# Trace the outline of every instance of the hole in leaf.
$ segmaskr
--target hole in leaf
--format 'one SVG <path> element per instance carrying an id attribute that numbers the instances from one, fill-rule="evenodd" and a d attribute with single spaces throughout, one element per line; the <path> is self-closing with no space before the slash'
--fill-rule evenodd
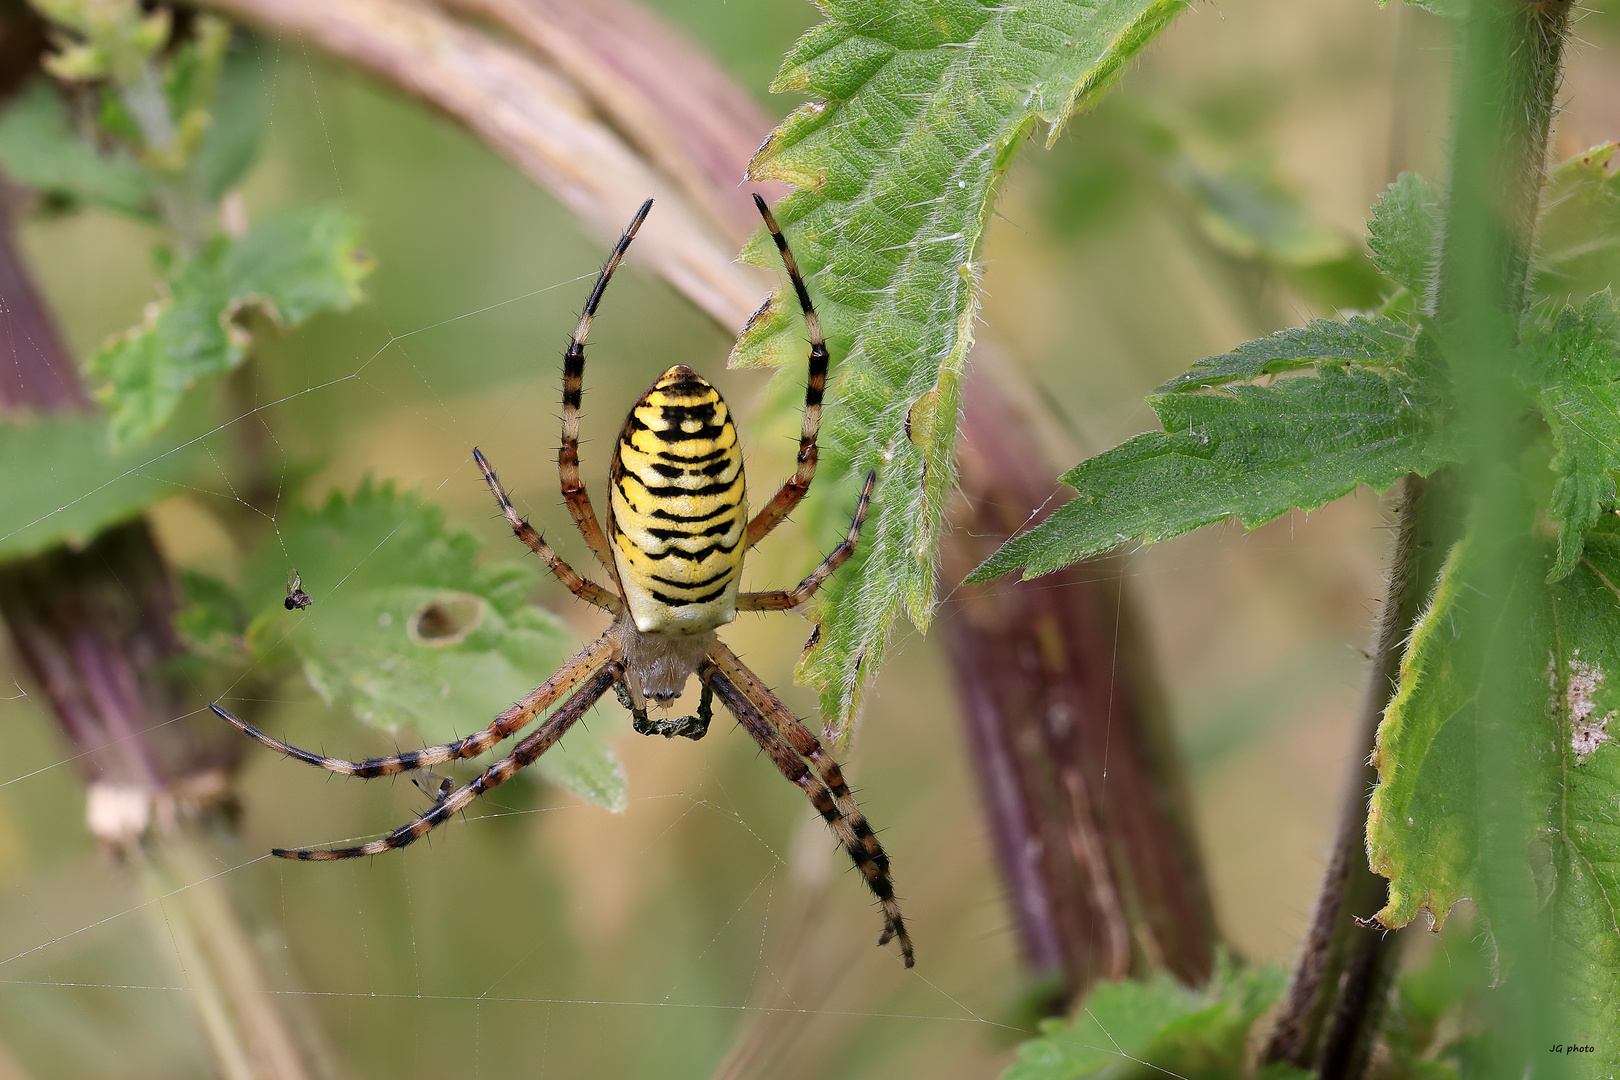
<path id="1" fill-rule="evenodd" d="M 419 644 L 435 647 L 442 647 L 460 643 L 482 623 L 487 609 L 485 601 L 476 595 L 465 593 L 443 593 L 418 608 L 409 618 L 407 632 L 411 639 Z"/>

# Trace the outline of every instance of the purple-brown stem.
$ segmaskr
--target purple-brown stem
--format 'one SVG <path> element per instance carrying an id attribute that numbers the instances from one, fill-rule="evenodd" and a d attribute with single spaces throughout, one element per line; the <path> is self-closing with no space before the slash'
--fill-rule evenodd
<path id="1" fill-rule="evenodd" d="M 1167 970 L 1189 985 L 1202 984 L 1212 973 L 1217 933 L 1203 868 L 1191 828 L 1183 773 L 1118 559 L 1100 559 L 1026 582 L 1002 580 L 955 590 L 944 604 L 942 622 L 998 854 L 1028 959 L 1037 971 L 1062 974 L 1065 1000 L 1075 1000 L 1095 980 Z M 946 580 L 958 580 L 1011 536 L 1056 505 L 1057 486 L 1024 416 L 1004 400 L 991 372 L 981 364 L 968 379 L 960 450 L 962 491 L 942 553 Z"/>
<path id="2" fill-rule="evenodd" d="M 10 218 L 9 198 L 13 193 L 0 185 L 0 392 L 0 415 L 25 411 L 52 413 L 89 410 L 91 405 L 57 329 L 16 248 Z"/>
<path id="3" fill-rule="evenodd" d="M 1369 761 L 1378 726 L 1395 687 L 1405 642 L 1437 577 L 1450 542 L 1446 514 L 1451 480 L 1446 472 L 1428 480 L 1413 476 L 1406 477 L 1396 507 L 1397 529 L 1385 602 L 1358 726 L 1357 756 L 1352 762 L 1341 807 L 1340 824 L 1307 940 L 1287 996 L 1276 1018 L 1264 1058 L 1319 1070 L 1321 1077 L 1356 1077 L 1362 1072 L 1400 954 L 1401 934 L 1362 927 L 1358 922 L 1383 907 L 1388 883 L 1368 868 L 1364 840 L 1368 798 L 1378 778 Z"/>

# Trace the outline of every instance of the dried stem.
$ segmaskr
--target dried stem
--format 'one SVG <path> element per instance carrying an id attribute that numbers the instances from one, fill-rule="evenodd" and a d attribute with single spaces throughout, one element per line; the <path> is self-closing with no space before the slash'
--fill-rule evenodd
<path id="1" fill-rule="evenodd" d="M 749 193 L 759 187 L 771 202 L 789 187 L 779 184 L 743 185 L 747 161 L 771 130 L 772 122 L 711 58 L 642 5 L 613 0 L 439 0 L 446 9 L 493 21 L 536 52 L 540 59 L 568 78 L 592 103 L 600 114 L 658 169 L 676 182 L 695 207 L 703 210 L 724 235 L 740 244 L 759 224 Z"/>
<path id="2" fill-rule="evenodd" d="M 210 0 L 212 8 L 273 33 L 303 37 L 324 51 L 449 114 L 605 237 L 615 237 L 632 210 L 652 192 L 659 192 L 659 210 L 639 236 L 637 250 L 671 285 L 729 330 L 741 325 L 763 297 L 767 279 L 735 262 L 733 243 L 686 203 L 641 155 L 592 113 L 591 102 L 563 77 L 527 54 L 416 0 Z"/>
<path id="3" fill-rule="evenodd" d="M 0 415 L 25 411 L 52 413 L 89 410 L 90 403 L 56 327 L 15 246 L 10 220 L 9 193 L 0 185 L 0 296 L 4 302 L 0 307 Z"/>
<path id="4" fill-rule="evenodd" d="M 1093 980 L 1166 970 L 1195 986 L 1211 975 L 1217 930 L 1191 823 L 1184 779 L 1163 704 L 1117 560 L 1089 561 L 1033 581 L 968 586 L 955 589 L 941 619 L 997 849 L 1028 957 L 1037 971 L 1061 975 L 1065 1001 L 1080 997 Z M 962 576 L 1054 502 L 1052 471 L 1030 433 L 1030 420 L 1007 402 L 980 358 L 968 377 L 961 453 L 962 491 L 942 553 L 947 580 Z"/>
<path id="5" fill-rule="evenodd" d="M 292 1037 L 295 1030 L 316 1039 L 317 1029 L 289 1022 L 268 990 L 263 966 L 192 824 L 199 817 L 216 819 L 231 812 L 231 774 L 242 748 L 224 733 L 188 714 L 166 668 L 182 647 L 171 625 L 179 600 L 172 576 L 144 518 L 105 529 L 81 550 L 60 546 L 32 557 L 0 564 L 0 612 L 14 649 L 77 752 L 72 759 L 88 781 L 86 824 L 108 851 L 133 867 L 151 897 L 167 897 L 155 939 L 160 956 L 177 952 L 220 1073 L 235 1080 L 309 1080 L 303 1060 L 328 1061 L 329 1055 Z M 0 227 L 0 305 L 13 354 L 0 383 L 0 421 L 22 411 L 56 413 L 86 409 L 87 399 L 51 317 L 14 249 L 9 228 Z"/>

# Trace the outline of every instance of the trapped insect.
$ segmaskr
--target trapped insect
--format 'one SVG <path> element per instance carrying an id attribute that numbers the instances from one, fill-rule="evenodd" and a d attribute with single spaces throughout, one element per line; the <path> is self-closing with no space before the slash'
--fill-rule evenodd
<path id="1" fill-rule="evenodd" d="M 284 600 L 284 606 L 287 611 L 299 610 L 307 608 L 312 604 L 313 600 L 307 593 L 303 591 L 301 577 L 296 568 L 289 571 L 287 590 L 287 594 Z"/>
<path id="2" fill-rule="evenodd" d="M 580 575 L 517 513 L 482 452 L 472 454 L 514 532 L 575 595 L 615 616 L 610 629 L 483 730 L 453 743 L 357 762 L 325 757 L 274 739 L 214 704 L 213 711 L 259 742 L 296 759 L 342 774 L 371 778 L 478 756 L 524 728 L 557 702 L 562 703 L 506 756 L 461 788 L 440 787 L 433 809 L 377 841 L 347 848 L 275 849 L 274 855 L 298 860 L 330 860 L 376 854 L 412 843 L 546 752 L 608 689 L 614 689 L 640 734 L 699 739 L 707 733 L 716 695 L 788 779 L 802 789 L 844 847 L 882 906 L 884 927 L 878 944 L 898 940 L 906 967 L 914 963 L 913 948 L 896 899 L 887 856 L 832 759 L 812 733 L 715 634 L 740 611 L 790 610 L 803 604 L 853 553 L 870 501 L 876 473 L 868 474 L 846 538 L 810 575 L 790 591 L 739 593 L 743 554 L 782 522 L 808 491 L 818 463 L 817 432 L 830 359 L 814 308 L 786 240 L 762 197 L 754 200 L 778 249 L 803 310 L 811 346 L 797 469 L 760 512 L 749 518 L 741 448 L 728 408 L 714 387 L 686 366 L 670 367 L 634 405 L 622 428 L 609 470 L 610 490 L 605 531 L 599 523 L 579 473 L 578 438 L 587 334 L 608 284 L 652 206 L 650 198 L 633 218 L 596 280 L 564 358 L 562 442 L 558 460 L 562 492 L 572 518 L 610 581 L 606 588 Z M 649 717 L 647 704 L 666 710 L 695 674 L 702 687 L 696 716 Z"/>

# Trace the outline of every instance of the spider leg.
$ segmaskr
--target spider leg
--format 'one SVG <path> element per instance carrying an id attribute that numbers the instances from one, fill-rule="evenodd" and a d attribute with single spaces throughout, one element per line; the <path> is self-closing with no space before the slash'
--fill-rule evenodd
<path id="1" fill-rule="evenodd" d="M 817 438 L 823 397 L 828 374 L 829 356 L 819 321 L 807 289 L 788 244 L 765 201 L 756 193 L 754 200 L 767 228 L 775 242 L 801 305 L 811 345 L 804 412 L 796 471 L 771 500 L 749 523 L 743 549 L 751 547 L 781 523 L 807 493 L 815 474 L 818 458 Z"/>
<path id="2" fill-rule="evenodd" d="M 854 552 L 867 512 L 876 474 L 874 470 L 868 473 L 859 502 L 846 537 L 820 565 L 793 590 L 739 594 L 735 608 L 740 611 L 789 610 L 803 604 Z"/>
<path id="3" fill-rule="evenodd" d="M 878 944 L 898 938 L 906 968 L 914 965 L 914 951 L 895 896 L 888 857 L 845 784 L 836 764 L 779 700 L 723 646 L 716 644 L 699 670 L 699 677 L 717 693 L 722 701 L 788 779 L 802 789 L 841 842 L 883 908 L 885 925 Z M 811 753 L 798 749 L 793 736 L 783 733 L 781 716 L 787 716 L 809 745 Z M 801 760 L 801 754 L 809 758 L 820 778 Z"/>
<path id="4" fill-rule="evenodd" d="M 653 202 L 650 198 L 641 207 L 614 248 L 596 281 L 565 354 L 564 363 L 562 438 L 558 459 L 561 489 L 569 510 L 587 544 L 616 584 L 618 580 L 616 567 L 609 545 L 593 511 L 588 493 L 579 476 L 578 438 L 586 339 L 592 322 L 609 281 L 650 210 Z"/>
<path id="5" fill-rule="evenodd" d="M 387 775 L 480 755 L 524 727 L 558 699 L 587 679 L 616 656 L 617 644 L 608 634 L 604 634 L 569 661 L 553 676 L 500 715 L 484 729 L 455 742 L 358 762 L 328 757 L 295 747 L 273 737 L 242 720 L 215 704 L 209 705 L 212 711 L 255 740 L 290 757 L 337 773 L 365 778 Z"/>
<path id="6" fill-rule="evenodd" d="M 518 515 L 488 461 L 478 448 L 473 447 L 473 456 L 516 536 L 540 557 L 563 584 L 579 598 L 613 614 L 622 613 L 623 605 L 617 596 L 581 575 L 559 556 L 531 525 Z"/>
<path id="7" fill-rule="evenodd" d="M 412 843 L 462 810 L 482 794 L 508 780 L 520 770 L 535 761 L 561 738 L 619 677 L 620 662 L 614 660 L 600 666 L 584 684 L 536 730 L 522 740 L 510 755 L 492 764 L 477 778 L 440 799 L 431 810 L 395 830 L 383 839 L 348 848 L 304 849 L 273 849 L 271 854 L 283 858 L 305 861 L 323 861 L 374 855 Z"/>

